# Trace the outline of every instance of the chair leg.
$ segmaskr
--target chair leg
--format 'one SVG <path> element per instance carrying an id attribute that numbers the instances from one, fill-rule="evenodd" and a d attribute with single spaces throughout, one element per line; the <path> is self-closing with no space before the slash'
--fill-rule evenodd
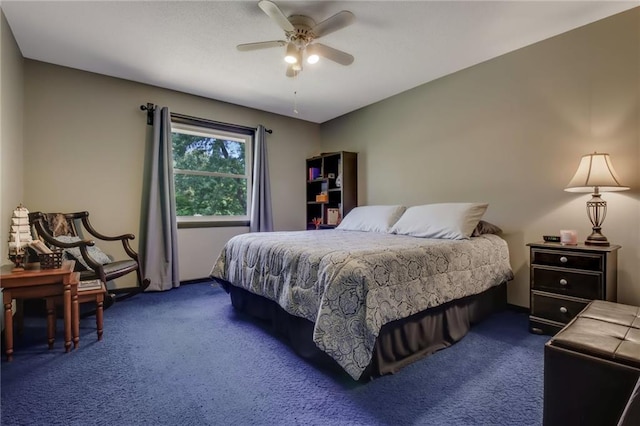
<path id="1" fill-rule="evenodd" d="M 53 298 L 46 298 L 47 322 L 47 331 L 48 345 L 48 349 L 52 349 L 54 345 L 56 330 L 56 315 L 55 302 Z"/>
<path id="2" fill-rule="evenodd" d="M 98 294 L 96 302 L 96 324 L 98 341 L 102 340 L 103 330 L 103 312 L 104 298 L 104 294 Z"/>

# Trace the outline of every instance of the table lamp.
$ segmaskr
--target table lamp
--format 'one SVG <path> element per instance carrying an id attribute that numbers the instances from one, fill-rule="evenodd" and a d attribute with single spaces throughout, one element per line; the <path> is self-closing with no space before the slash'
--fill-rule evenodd
<path id="1" fill-rule="evenodd" d="M 565 191 L 572 192 L 592 192 L 592 198 L 586 204 L 588 216 L 592 224 L 592 233 L 586 238 L 585 245 L 609 246 L 609 242 L 605 236 L 601 233 L 601 227 L 606 215 L 607 209 L 607 205 L 606 201 L 602 200 L 600 192 L 624 191 L 631 188 L 622 185 L 616 173 L 613 168 L 609 154 L 596 152 L 583 156 L 575 174 L 565 189 Z"/>

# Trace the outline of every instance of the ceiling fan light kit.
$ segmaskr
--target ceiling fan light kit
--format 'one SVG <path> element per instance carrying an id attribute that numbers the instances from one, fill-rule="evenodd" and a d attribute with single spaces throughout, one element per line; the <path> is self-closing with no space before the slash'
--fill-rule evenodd
<path id="1" fill-rule="evenodd" d="M 276 47 L 286 46 L 284 61 L 288 64 L 286 72 L 287 77 L 295 77 L 302 69 L 303 56 L 309 64 L 318 63 L 320 56 L 342 65 L 350 65 L 354 59 L 352 55 L 334 48 L 314 42 L 319 38 L 352 24 L 356 18 L 350 11 L 342 11 L 317 24 L 312 18 L 302 15 L 293 15 L 286 17 L 276 4 L 268 0 L 260 0 L 257 5 L 285 32 L 286 40 L 278 40 L 241 44 L 236 47 L 240 51 L 248 51 Z"/>
<path id="2" fill-rule="evenodd" d="M 306 50 L 307 58 L 307 63 L 312 64 L 316 64 L 319 60 L 319 55 L 317 52 L 316 45 L 312 44 L 311 43 Z"/>
<path id="3" fill-rule="evenodd" d="M 287 45 L 285 59 L 284 57 L 285 62 L 289 63 L 290 64 L 294 64 L 299 61 L 298 57 L 299 59 L 300 54 L 297 47 L 296 47 L 294 43 L 290 42 Z"/>

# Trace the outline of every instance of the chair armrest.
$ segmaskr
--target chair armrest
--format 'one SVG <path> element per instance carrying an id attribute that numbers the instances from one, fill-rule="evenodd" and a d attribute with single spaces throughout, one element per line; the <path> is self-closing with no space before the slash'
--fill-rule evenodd
<path id="1" fill-rule="evenodd" d="M 107 236 L 98 232 L 91 224 L 89 220 L 89 212 L 81 212 L 79 216 L 85 229 L 93 236 L 101 240 L 108 241 L 121 241 L 124 249 L 128 256 L 134 260 L 138 261 L 138 256 L 136 252 L 132 249 L 130 245 L 129 240 L 134 240 L 135 236 L 132 234 L 124 234 L 116 236 Z"/>
<path id="2" fill-rule="evenodd" d="M 124 234 L 116 236 L 107 236 L 98 232 L 91 224 L 88 216 L 88 212 L 82 212 L 78 214 L 82 221 L 83 225 L 88 232 L 93 236 L 101 240 L 108 241 L 114 241 L 126 239 L 130 239 L 132 240 L 136 237 L 132 234 Z"/>

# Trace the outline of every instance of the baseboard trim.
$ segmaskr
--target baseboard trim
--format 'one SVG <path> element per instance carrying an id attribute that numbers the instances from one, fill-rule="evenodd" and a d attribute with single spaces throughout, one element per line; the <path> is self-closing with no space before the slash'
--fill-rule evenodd
<path id="1" fill-rule="evenodd" d="M 188 280 L 180 281 L 180 285 L 196 284 L 208 282 L 213 282 L 213 279 L 206 277 L 207 278 L 202 278 L 192 279 Z"/>
<path id="2" fill-rule="evenodd" d="M 528 314 L 529 313 L 529 309 L 530 308 L 521 306 L 508 303 L 507 304 L 507 309 L 510 310 L 520 313 L 524 313 Z"/>

